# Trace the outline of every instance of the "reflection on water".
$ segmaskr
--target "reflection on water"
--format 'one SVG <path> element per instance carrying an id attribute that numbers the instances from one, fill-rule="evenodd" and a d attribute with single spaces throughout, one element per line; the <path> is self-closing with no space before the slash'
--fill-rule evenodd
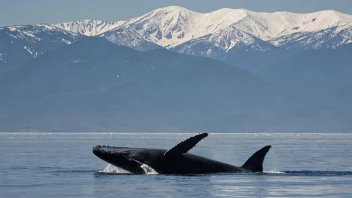
<path id="1" fill-rule="evenodd" d="M 263 146 L 269 144 L 273 146 L 266 158 L 264 165 L 265 173 L 257 174 L 223 174 L 188 176 L 162 175 L 132 175 L 110 166 L 92 154 L 92 147 L 97 144 L 123 146 L 160 148 L 169 149 L 182 140 L 194 134 L 158 134 L 142 133 L 138 134 L 96 133 L 8 133 L 0 135 L 0 197 L 105 197 L 216 197 L 220 196 L 239 197 L 352 197 L 352 154 L 351 150 L 352 134 L 211 134 L 194 148 L 190 152 L 236 165 L 240 165 L 257 150 Z M 112 172 L 116 174 L 105 174 Z"/>

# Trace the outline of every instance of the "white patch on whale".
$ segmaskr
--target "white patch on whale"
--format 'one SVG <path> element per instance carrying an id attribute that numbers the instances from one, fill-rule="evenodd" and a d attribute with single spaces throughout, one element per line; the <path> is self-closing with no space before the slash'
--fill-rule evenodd
<path id="1" fill-rule="evenodd" d="M 158 174 L 158 172 L 157 172 L 151 167 L 145 164 L 141 165 L 140 167 L 144 170 L 145 174 Z"/>

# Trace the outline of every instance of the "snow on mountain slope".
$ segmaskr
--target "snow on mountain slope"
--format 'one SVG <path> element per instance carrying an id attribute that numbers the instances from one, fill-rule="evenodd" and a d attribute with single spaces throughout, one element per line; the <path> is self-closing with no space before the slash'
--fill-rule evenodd
<path id="1" fill-rule="evenodd" d="M 281 46 L 287 49 L 309 49 L 332 48 L 336 48 L 343 45 L 347 44 L 352 43 L 352 26 L 346 25 L 341 26 L 337 26 L 317 31 L 311 32 L 302 32 L 296 33 L 289 35 L 276 38 L 270 41 L 272 43 L 277 46 Z"/>
<path id="2" fill-rule="evenodd" d="M 285 12 L 266 13 L 262 12 L 254 12 L 243 9 L 229 9 L 227 8 L 208 13 L 197 13 L 181 7 L 175 6 L 170 6 L 152 11 L 140 17 L 132 19 L 120 26 L 133 29 L 146 40 L 167 48 L 171 48 L 193 39 L 217 32 L 222 29 L 233 26 L 240 30 L 264 40 L 268 40 L 282 36 L 289 35 L 298 32 L 317 31 L 335 26 L 346 25 L 352 21 L 352 16 L 335 11 L 326 11 L 304 14 Z"/>
<path id="3" fill-rule="evenodd" d="M 67 23 L 54 24 L 54 26 L 73 32 L 82 34 L 88 36 L 95 36 L 116 28 L 120 26 L 126 22 L 124 21 L 111 22 L 107 21 L 87 20 L 79 20 L 81 21 L 65 22 Z"/>
<path id="4" fill-rule="evenodd" d="M 262 40 L 255 37 L 254 36 L 237 29 L 235 26 L 230 26 L 218 31 L 213 34 L 209 34 L 205 36 L 199 38 L 193 39 L 178 46 L 171 49 L 181 53 L 192 55 L 198 55 L 205 56 L 214 57 L 224 56 L 224 54 L 230 51 L 238 50 L 245 51 L 265 51 L 273 49 L 276 46 L 274 46 L 268 42 Z"/>
<path id="5" fill-rule="evenodd" d="M 157 43 L 159 45 L 166 47 L 172 47 L 195 38 L 198 38 L 217 31 L 227 27 L 245 16 L 245 10 L 236 10 L 224 9 L 205 14 L 194 12 L 184 8 L 176 6 L 172 6 L 158 9 L 139 17 L 130 20 L 123 25 L 129 28 L 133 28 L 147 40 Z"/>
<path id="6" fill-rule="evenodd" d="M 237 28 L 251 34 L 263 39 L 263 40 L 267 40 L 275 38 L 282 36 L 289 35 L 298 32 L 307 32 L 316 31 L 324 29 L 335 26 L 344 25 L 349 24 L 352 20 L 352 16 L 348 15 L 335 11 L 327 10 L 329 11 L 323 11 L 312 13 L 303 14 L 286 12 L 265 13 L 259 12 L 254 12 L 248 11 L 248 16 L 243 19 L 235 24 Z"/>
<path id="7" fill-rule="evenodd" d="M 120 45 L 130 47 L 137 50 L 144 51 L 160 48 L 162 48 L 161 47 L 154 43 L 146 40 L 141 36 L 137 33 L 136 33 L 134 29 L 124 28 L 119 28 L 117 29 L 106 33 L 101 35 L 101 36 L 105 38 L 109 41 L 118 45 Z"/>
<path id="8" fill-rule="evenodd" d="M 127 22 L 124 27 L 133 29 L 146 40 L 153 42 L 164 47 L 177 45 L 184 42 L 196 37 L 203 35 L 202 33 L 198 34 L 200 29 L 195 28 L 193 24 L 193 19 L 197 18 L 199 14 L 188 10 L 183 8 L 173 7 L 168 7 L 155 10 L 140 17 L 138 17 Z"/>
<path id="9" fill-rule="evenodd" d="M 28 59 L 35 58 L 41 55 L 47 51 L 64 45 L 70 44 L 77 41 L 81 36 L 81 35 L 75 33 L 69 32 L 60 28 L 44 24 L 39 24 L 35 25 L 15 26 L 9 26 L 0 28 L 0 61 L 7 64 L 16 62 L 20 62 L 24 61 Z"/>

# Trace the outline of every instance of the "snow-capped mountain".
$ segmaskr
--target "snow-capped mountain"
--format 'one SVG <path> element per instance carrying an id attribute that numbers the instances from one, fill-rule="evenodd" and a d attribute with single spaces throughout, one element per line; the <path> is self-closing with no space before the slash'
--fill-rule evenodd
<path id="1" fill-rule="evenodd" d="M 352 26 L 352 16 L 331 10 L 309 13 L 273 12 L 275 13 L 255 12 L 243 9 L 231 9 L 227 8 L 221 9 L 208 13 L 198 13 L 179 6 L 168 6 L 170 7 L 159 8 L 139 17 L 133 18 L 129 20 L 112 22 L 102 21 L 86 20 L 57 24 L 54 26 L 73 32 L 82 34 L 88 36 L 103 36 L 116 44 L 129 46 L 139 50 L 145 50 L 152 49 L 156 46 L 160 46 L 171 49 L 190 41 L 194 43 L 195 39 L 205 40 L 203 37 L 215 37 L 225 39 L 222 41 L 214 42 L 216 48 L 219 43 L 233 43 L 234 38 L 224 35 L 220 35 L 219 32 L 226 32 L 226 29 L 234 28 L 260 40 L 267 41 L 276 46 L 283 46 L 287 39 L 287 43 L 299 35 L 312 36 L 316 34 L 306 34 L 321 31 L 329 31 L 330 28 L 336 27 L 341 29 L 341 27 L 347 28 Z M 339 46 L 343 43 L 334 45 Z M 156 44 L 154 47 L 151 43 Z M 207 51 L 207 48 L 202 51 Z M 315 38 L 308 38 L 310 40 Z M 233 47 L 236 45 L 229 45 Z"/>
<path id="2" fill-rule="evenodd" d="M 126 22 L 126 23 L 121 26 L 125 28 L 133 29 L 146 40 L 167 48 L 172 48 L 185 42 L 211 34 L 213 34 L 221 30 L 231 26 L 246 16 L 246 11 L 239 9 L 223 9 L 209 13 L 197 13 L 181 7 L 175 6 L 171 6 L 169 7 L 157 9 L 140 17 L 134 18 Z"/>
<path id="3" fill-rule="evenodd" d="M 42 24 L 37 25 L 15 26 L 4 27 L 0 28 L 0 62 L 6 64 L 17 62 L 22 62 L 28 59 L 35 58 L 41 55 L 47 51 L 64 45 L 70 44 L 78 40 L 81 36 L 80 34 L 69 32 L 62 29 L 53 26 Z"/>
<path id="4" fill-rule="evenodd" d="M 205 26 L 206 26 L 207 21 L 205 24 L 201 18 L 202 14 L 188 10 L 184 8 L 175 6 L 170 7 L 162 8 L 155 10 L 140 17 L 135 18 L 128 21 L 124 26 L 128 28 L 133 28 L 142 36 L 147 40 L 155 43 L 161 46 L 166 47 L 173 47 L 190 40 L 196 38 L 207 35 L 213 31 L 207 30 Z M 211 17 L 208 19 L 212 19 Z"/>
<path id="5" fill-rule="evenodd" d="M 87 20 L 79 20 L 81 21 L 77 21 L 62 23 L 52 25 L 63 29 L 69 31 L 82 34 L 88 36 L 95 36 L 106 32 L 116 28 L 120 26 L 126 22 L 124 21 L 111 22 L 107 21 Z"/>
<path id="6" fill-rule="evenodd" d="M 266 41 L 283 36 L 290 35 L 299 32 L 310 32 L 317 31 L 336 26 L 348 25 L 352 26 L 352 16 L 335 11 L 322 11 L 313 13 L 303 14 L 284 12 L 267 13 L 259 12 L 254 12 L 243 9 L 222 9 L 208 13 L 202 13 L 194 12 L 178 6 L 170 6 L 152 11 L 140 17 L 134 18 L 124 23 L 119 27 L 129 28 L 133 29 L 146 40 L 167 48 L 171 48 L 191 40 L 202 37 L 209 34 L 214 34 L 221 30 L 231 26 Z"/>
<path id="7" fill-rule="evenodd" d="M 31 28 L 46 27 L 42 32 L 48 31 L 48 35 L 53 35 L 52 31 L 57 33 L 57 37 L 45 37 L 51 40 L 45 43 L 53 43 L 53 47 L 63 43 L 68 44 L 75 41 L 80 36 L 93 36 L 102 37 L 118 45 L 127 46 L 142 51 L 154 49 L 162 47 L 185 54 L 205 56 L 222 60 L 225 56 L 229 57 L 239 52 L 265 52 L 279 48 L 283 50 L 290 49 L 298 50 L 327 48 L 335 48 L 352 42 L 352 16 L 331 10 L 309 13 L 273 12 L 275 13 L 255 12 L 243 9 L 232 9 L 226 8 L 207 13 L 198 13 L 175 5 L 154 10 L 142 16 L 123 21 L 110 22 L 104 21 L 84 20 L 50 25 L 16 26 L 2 28 L 3 39 L 0 48 L 0 62 L 9 62 L 15 59 L 12 51 L 5 51 L 11 48 L 10 44 L 5 44 L 12 40 L 8 37 L 25 37 L 29 40 L 37 40 L 31 43 L 43 43 L 38 41 L 37 36 L 26 30 Z M 38 49 L 37 44 L 30 45 L 26 43 L 16 46 L 33 58 L 43 51 Z M 20 30 L 19 35 L 14 36 L 16 30 Z"/>

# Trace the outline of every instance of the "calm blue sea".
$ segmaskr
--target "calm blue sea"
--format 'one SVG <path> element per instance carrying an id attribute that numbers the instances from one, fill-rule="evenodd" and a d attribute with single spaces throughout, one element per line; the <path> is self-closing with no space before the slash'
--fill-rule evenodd
<path id="1" fill-rule="evenodd" d="M 259 174 L 221 174 L 190 176 L 176 176 L 152 174 L 148 175 L 137 175 L 109 173 L 106 163 L 92 154 L 92 147 L 97 144 L 120 146 L 159 148 L 171 148 L 180 141 L 194 134 L 146 133 L 0 133 L 0 198 L 25 197 L 31 198 L 64 197 L 102 197 L 106 198 L 135 197 L 297 197 L 352 197 L 352 134 L 240 134 L 222 134 L 212 133 L 190 152 L 235 165 L 241 165 L 258 149 L 269 144 L 273 146 L 266 158 L 264 165 L 265 173 Z"/>

